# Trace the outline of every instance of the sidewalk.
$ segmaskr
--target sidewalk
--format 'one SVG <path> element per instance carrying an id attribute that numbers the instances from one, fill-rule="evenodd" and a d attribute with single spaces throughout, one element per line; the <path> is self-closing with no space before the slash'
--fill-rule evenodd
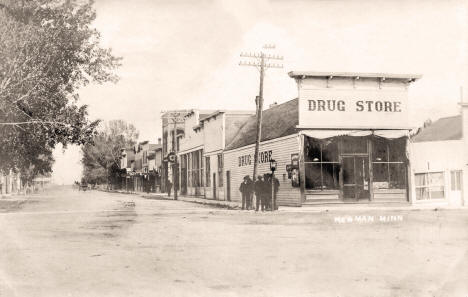
<path id="1" fill-rule="evenodd" d="M 300 207 L 288 206 L 280 206 L 278 211 L 274 213 L 311 213 L 334 212 L 374 211 L 413 211 L 430 210 L 434 211 L 449 210 L 457 210 L 468 211 L 468 206 L 457 207 L 441 204 L 410 204 L 404 205 L 374 204 L 361 203 L 357 204 L 339 204 L 317 205 L 304 205 Z M 182 196 L 178 195 L 178 201 L 196 203 L 220 208 L 233 209 L 241 210 L 241 206 L 239 202 L 226 201 L 209 199 L 200 197 Z M 145 199 L 166 200 L 174 200 L 173 193 L 169 198 L 166 193 L 153 193 L 131 192 L 116 190 L 110 191 L 106 190 L 104 191 L 137 195 Z"/>
<path id="2" fill-rule="evenodd" d="M 199 197 L 184 196 L 178 195 L 178 201 L 181 201 L 202 204 L 220 208 L 233 209 L 240 209 L 241 207 L 240 203 L 236 202 L 210 199 Z M 129 192 L 118 190 L 105 190 L 103 191 L 112 192 L 126 194 L 130 194 L 137 195 L 146 199 L 165 200 L 174 200 L 173 192 L 169 198 L 166 193 L 155 193 L 133 192 Z"/>
<path id="3" fill-rule="evenodd" d="M 178 200 L 188 202 L 195 203 L 217 207 L 231 209 L 240 209 L 241 207 L 240 203 L 230 201 L 216 200 L 200 197 L 182 196 L 178 195 Z M 149 199 L 170 200 L 174 200 L 173 193 L 169 198 L 166 193 L 145 193 L 141 195 L 144 198 Z"/>

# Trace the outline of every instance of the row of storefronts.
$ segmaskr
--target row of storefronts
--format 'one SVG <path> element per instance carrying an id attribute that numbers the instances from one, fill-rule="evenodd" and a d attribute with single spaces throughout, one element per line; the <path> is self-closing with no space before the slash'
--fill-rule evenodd
<path id="1" fill-rule="evenodd" d="M 275 104 L 263 111 L 261 138 L 258 160 L 258 175 L 269 174 L 272 161 L 276 167 L 275 176 L 279 181 L 278 204 L 292 206 L 331 203 L 393 203 L 404 204 L 436 201 L 458 205 L 465 204 L 462 191 L 465 159 L 464 142 L 462 135 L 457 139 L 442 140 L 439 151 L 446 158 L 451 158 L 446 150 L 455 149 L 448 141 L 458 141 L 460 152 L 452 167 L 439 169 L 436 165 L 447 167 L 447 162 L 433 162 L 433 154 L 427 152 L 437 139 L 426 136 L 426 141 L 421 137 L 437 127 L 437 123 L 415 136 L 408 117 L 408 88 L 420 75 L 393 75 L 389 74 L 290 72 L 290 76 L 298 84 L 298 98 L 279 104 Z M 239 185 L 247 174 L 252 178 L 256 130 L 256 116 L 254 111 L 201 110 L 179 110 L 176 120 L 163 122 L 163 153 L 176 152 L 178 163 L 167 163 L 163 168 L 163 185 L 169 181 L 183 194 L 221 200 L 240 201 Z M 421 164 L 432 165 L 432 170 L 422 169 Z M 164 118 L 169 118 L 175 112 L 169 112 Z M 436 135 L 444 135 L 444 131 L 438 131 Z"/>
<path id="2" fill-rule="evenodd" d="M 141 142 L 130 148 L 122 148 L 120 159 L 119 183 L 112 183 L 116 186 L 118 186 L 120 190 L 124 190 L 130 192 L 161 192 L 161 175 L 163 166 L 162 157 L 162 148 L 161 139 L 159 139 L 157 144 L 153 144 L 146 141 Z"/>

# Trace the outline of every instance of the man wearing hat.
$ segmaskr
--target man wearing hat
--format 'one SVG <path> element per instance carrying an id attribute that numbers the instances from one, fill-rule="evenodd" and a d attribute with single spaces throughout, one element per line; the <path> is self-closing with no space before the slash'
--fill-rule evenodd
<path id="1" fill-rule="evenodd" d="M 254 185 L 254 190 L 256 198 L 256 211 L 258 211 L 261 206 L 261 210 L 264 211 L 265 207 L 264 202 L 264 193 L 265 187 L 263 179 L 263 176 L 259 175 Z"/>
<path id="2" fill-rule="evenodd" d="M 239 191 L 241 192 L 242 198 L 242 210 L 246 209 L 250 209 L 251 206 L 250 199 L 252 192 L 252 181 L 251 181 L 249 176 L 247 175 L 246 175 L 243 180 L 243 181 L 240 186 Z"/>
<path id="3" fill-rule="evenodd" d="M 253 200 L 254 184 L 252 180 L 249 175 L 247 175 L 248 183 L 248 188 L 247 205 L 247 209 L 249 210 L 254 208 L 253 205 Z"/>

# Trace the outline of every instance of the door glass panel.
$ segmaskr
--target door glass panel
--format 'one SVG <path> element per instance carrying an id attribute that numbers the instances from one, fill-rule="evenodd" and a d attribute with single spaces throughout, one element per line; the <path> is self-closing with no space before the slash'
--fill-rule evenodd
<path id="1" fill-rule="evenodd" d="M 458 170 L 456 171 L 451 171 L 451 190 L 454 191 L 460 191 L 461 189 L 461 175 L 462 171 L 458 171 Z"/>
<path id="2" fill-rule="evenodd" d="M 342 162 L 343 160 L 343 194 L 344 198 L 369 198 L 368 170 L 369 170 L 367 157 L 353 156 L 355 157 L 343 157 Z"/>
<path id="3" fill-rule="evenodd" d="M 355 181 L 354 177 L 355 173 L 354 172 L 354 158 L 343 158 L 343 183 L 346 184 L 355 184 Z"/>
<path id="4" fill-rule="evenodd" d="M 356 180 L 356 184 L 362 186 L 364 185 L 365 173 L 365 162 L 363 158 L 355 158 L 355 168 Z"/>

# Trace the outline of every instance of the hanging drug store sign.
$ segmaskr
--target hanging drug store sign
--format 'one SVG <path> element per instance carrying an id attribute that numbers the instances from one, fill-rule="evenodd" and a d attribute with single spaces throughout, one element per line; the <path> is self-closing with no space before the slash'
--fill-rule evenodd
<path id="1" fill-rule="evenodd" d="M 254 161 L 253 154 L 246 154 L 248 155 L 243 155 L 238 157 L 238 165 L 239 167 L 252 165 Z M 272 150 L 270 150 L 268 151 L 259 152 L 258 164 L 259 163 L 269 163 L 272 157 Z"/>
<path id="2" fill-rule="evenodd" d="M 408 128 L 408 111 L 407 92 L 405 88 L 399 89 L 375 89 L 367 90 L 345 89 L 304 89 L 300 90 L 299 114 L 299 126 L 313 128 L 368 128 L 372 129 L 385 128 Z"/>

